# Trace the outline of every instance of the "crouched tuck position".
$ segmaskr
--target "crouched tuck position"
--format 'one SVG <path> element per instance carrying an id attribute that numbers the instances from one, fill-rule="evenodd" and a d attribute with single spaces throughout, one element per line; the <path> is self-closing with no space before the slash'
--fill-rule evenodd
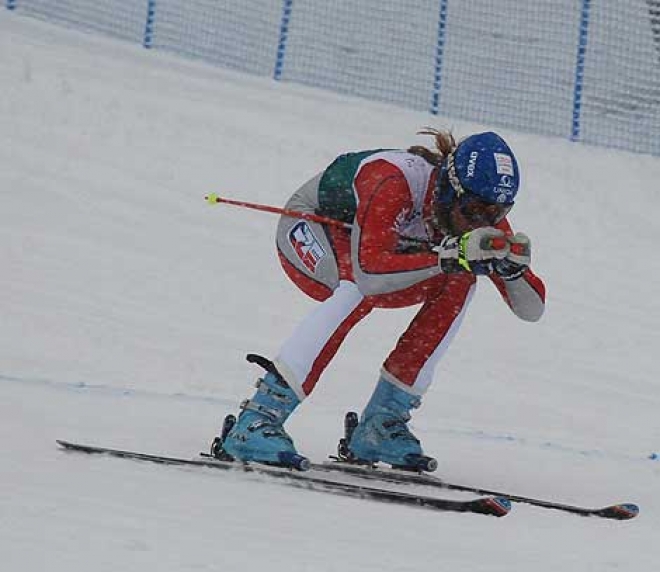
<path id="1" fill-rule="evenodd" d="M 300 187 L 287 202 L 286 209 L 328 217 L 346 225 L 326 224 L 283 216 L 277 229 L 277 250 L 284 272 L 305 293 L 320 302 L 285 341 L 274 361 L 249 355 L 268 370 L 258 382 L 255 395 L 242 403 L 239 419 L 229 416 L 216 450 L 223 455 L 246 461 L 282 464 L 301 458 L 282 424 L 310 393 L 351 329 L 375 308 L 398 308 L 422 305 L 383 363 L 375 389 L 359 419 L 355 415 L 340 449 L 340 457 L 347 461 L 369 463 L 381 461 L 399 467 L 434 470 L 436 461 L 423 453 L 419 440 L 410 432 L 407 423 L 431 383 L 437 366 L 459 328 L 475 289 L 478 275 L 489 277 L 515 315 L 526 321 L 538 321 L 544 312 L 544 283 L 530 270 L 531 242 L 527 235 L 513 232 L 506 217 L 514 204 L 519 188 L 519 166 L 511 149 L 501 137 L 491 132 L 474 134 L 457 143 L 450 132 L 427 130 L 436 139 L 434 151 L 421 146 L 403 150 L 372 150 L 342 154 L 323 171 Z"/>

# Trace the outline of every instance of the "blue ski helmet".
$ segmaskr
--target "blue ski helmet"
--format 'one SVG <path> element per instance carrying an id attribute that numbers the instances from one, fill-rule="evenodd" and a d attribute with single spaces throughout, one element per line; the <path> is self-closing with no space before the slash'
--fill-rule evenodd
<path id="1" fill-rule="evenodd" d="M 461 141 L 456 148 L 447 158 L 443 164 L 443 170 L 446 174 L 449 184 L 446 189 L 439 189 L 437 200 L 441 203 L 447 204 L 467 193 L 477 197 L 485 202 L 493 204 L 512 205 L 518 192 L 520 177 L 517 161 L 511 149 L 501 137 L 492 131 L 472 135 Z M 441 186 L 442 175 L 437 181 Z"/>

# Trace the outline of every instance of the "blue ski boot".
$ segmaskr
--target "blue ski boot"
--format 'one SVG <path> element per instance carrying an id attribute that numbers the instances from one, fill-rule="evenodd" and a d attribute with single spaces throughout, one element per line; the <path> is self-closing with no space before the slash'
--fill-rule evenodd
<path id="1" fill-rule="evenodd" d="M 406 423 L 411 419 L 410 410 L 420 406 L 421 398 L 406 392 L 381 377 L 373 394 L 363 413 L 358 424 L 356 414 L 348 413 L 345 428 L 346 433 L 344 443 L 347 454 L 345 460 L 352 462 L 373 464 L 379 461 L 389 464 L 396 468 L 417 471 L 434 471 L 437 467 L 437 460 L 424 455 L 419 441 L 410 431 Z M 340 441 L 340 457 L 342 444 Z"/>
<path id="2" fill-rule="evenodd" d="M 301 470 L 308 470 L 310 463 L 308 459 L 298 454 L 291 438 L 283 428 L 283 423 L 300 403 L 299 399 L 269 360 L 250 354 L 247 361 L 253 361 L 267 369 L 267 374 L 256 382 L 257 391 L 252 398 L 244 401 L 241 405 L 242 410 L 237 420 L 232 416 L 227 416 L 218 448 L 219 454 L 213 454 L 220 459 L 234 458 L 246 462 L 253 461 L 268 464 L 291 467 Z"/>

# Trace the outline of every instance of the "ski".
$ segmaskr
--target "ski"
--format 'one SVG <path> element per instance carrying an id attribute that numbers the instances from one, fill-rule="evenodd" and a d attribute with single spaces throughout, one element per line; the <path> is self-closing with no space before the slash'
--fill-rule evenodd
<path id="1" fill-rule="evenodd" d="M 447 482 L 435 476 L 393 469 L 379 468 L 351 463 L 332 457 L 335 461 L 318 464 L 311 463 L 310 469 L 322 472 L 339 472 L 368 480 L 392 483 L 427 486 L 440 489 L 467 492 L 476 494 L 508 499 L 513 502 L 527 504 L 547 509 L 552 509 L 583 516 L 598 517 L 619 520 L 628 520 L 636 517 L 639 513 L 638 505 L 631 503 L 619 503 L 600 508 L 592 508 L 556 502 L 491 490 L 480 487 Z"/>
<path id="2" fill-rule="evenodd" d="M 440 511 L 471 513 L 489 515 L 500 517 L 509 513 L 512 505 L 507 498 L 489 495 L 469 500 L 448 499 L 407 493 L 354 483 L 348 483 L 294 471 L 289 468 L 204 458 L 190 459 L 87 445 L 63 440 L 56 440 L 57 444 L 66 450 L 148 462 L 165 465 L 202 467 L 249 474 L 276 480 L 286 485 L 309 490 L 399 505 L 410 506 Z"/>

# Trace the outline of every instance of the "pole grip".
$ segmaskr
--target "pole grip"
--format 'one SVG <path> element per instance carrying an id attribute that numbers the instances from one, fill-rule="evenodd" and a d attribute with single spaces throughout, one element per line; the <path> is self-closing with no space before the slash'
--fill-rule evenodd
<path id="1" fill-rule="evenodd" d="M 508 242 L 507 237 L 493 237 L 495 238 L 485 239 L 485 248 L 496 250 L 501 250 L 505 248 Z M 521 255 L 524 254 L 524 245 L 516 243 L 512 243 L 514 244 L 510 244 L 510 249 L 513 254 Z"/>

